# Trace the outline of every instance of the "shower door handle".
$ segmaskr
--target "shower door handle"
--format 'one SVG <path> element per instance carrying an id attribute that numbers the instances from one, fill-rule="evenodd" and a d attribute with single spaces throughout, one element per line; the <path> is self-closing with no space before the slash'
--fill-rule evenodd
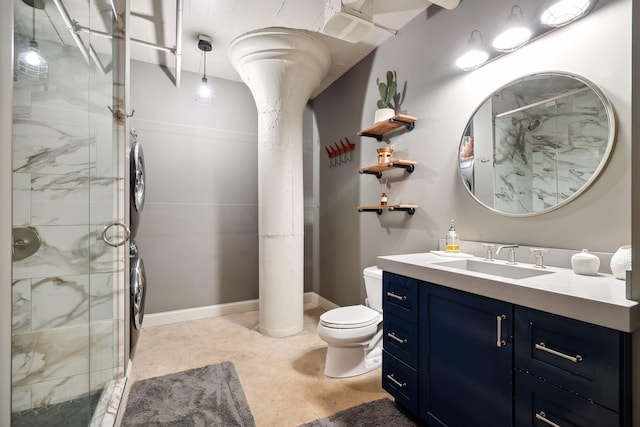
<path id="1" fill-rule="evenodd" d="M 101 236 L 103 241 L 107 244 L 113 247 L 117 247 L 122 245 L 129 240 L 131 232 L 129 227 L 125 224 L 119 221 L 115 221 L 108 224 L 103 228 Z M 110 240 L 110 239 L 107 235 L 107 231 L 113 226 L 120 226 L 124 231 L 124 237 L 119 241 Z"/>

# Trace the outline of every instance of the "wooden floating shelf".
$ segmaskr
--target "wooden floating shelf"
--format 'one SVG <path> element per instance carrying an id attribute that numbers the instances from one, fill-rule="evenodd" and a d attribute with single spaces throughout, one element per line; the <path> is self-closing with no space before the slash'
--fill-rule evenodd
<path id="1" fill-rule="evenodd" d="M 382 121 L 375 124 L 371 127 L 363 130 L 357 133 L 358 136 L 374 137 L 380 142 L 385 134 L 399 128 L 404 127 L 409 131 L 414 130 L 416 118 L 406 115 L 398 114 L 386 121 Z"/>
<path id="2" fill-rule="evenodd" d="M 392 160 L 391 162 L 384 164 L 380 164 L 374 165 L 359 169 L 358 172 L 361 174 L 369 174 L 376 175 L 377 178 L 381 178 L 384 171 L 393 170 L 391 169 L 401 168 L 405 169 L 408 173 L 412 173 L 415 169 L 416 161 L 400 160 Z"/>
<path id="3" fill-rule="evenodd" d="M 358 212 L 375 212 L 380 216 L 385 209 L 391 212 L 396 211 L 401 211 L 406 212 L 410 215 L 414 215 L 416 208 L 419 206 L 415 205 L 398 204 L 394 205 L 376 205 L 362 206 L 358 206 Z"/>

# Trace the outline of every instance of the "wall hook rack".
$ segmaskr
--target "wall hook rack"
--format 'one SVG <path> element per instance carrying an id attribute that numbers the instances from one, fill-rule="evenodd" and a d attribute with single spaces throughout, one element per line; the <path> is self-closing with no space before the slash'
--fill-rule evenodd
<path id="1" fill-rule="evenodd" d="M 342 138 L 338 142 L 334 142 L 328 146 L 325 146 L 329 159 L 328 167 L 332 168 L 333 167 L 338 166 L 352 160 L 351 152 L 355 149 L 356 145 L 350 142 L 348 138 L 344 136 L 344 142 Z"/>

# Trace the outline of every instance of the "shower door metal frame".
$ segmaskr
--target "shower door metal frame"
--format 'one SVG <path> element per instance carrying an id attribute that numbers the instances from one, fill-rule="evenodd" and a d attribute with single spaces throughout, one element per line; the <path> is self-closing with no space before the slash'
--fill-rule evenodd
<path id="1" fill-rule="evenodd" d="M 13 1 L 1 1 L 0 6 L 0 70 L 0 201 L 0 243 L 0 299 L 0 377 L 6 380 L 0 382 L 0 425 L 10 425 L 11 413 L 11 381 L 5 379 L 11 379 L 11 350 L 12 300 L 12 267 L 11 244 L 12 220 L 12 131 L 13 77 L 13 56 L 14 6 Z"/>

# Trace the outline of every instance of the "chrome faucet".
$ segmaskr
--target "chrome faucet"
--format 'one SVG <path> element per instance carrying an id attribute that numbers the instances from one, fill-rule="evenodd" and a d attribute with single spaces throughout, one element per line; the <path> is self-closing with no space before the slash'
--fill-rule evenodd
<path id="1" fill-rule="evenodd" d="M 493 261 L 493 257 L 492 250 L 496 245 L 491 243 L 483 243 L 482 245 L 485 249 L 486 247 L 486 253 L 485 260 L 489 261 Z"/>
<path id="2" fill-rule="evenodd" d="M 535 258 L 536 264 L 535 262 L 535 267 L 541 268 L 545 268 L 544 263 L 543 257 L 543 253 L 547 252 L 547 248 L 532 248 L 529 250 L 535 254 Z"/>
<path id="3" fill-rule="evenodd" d="M 515 255 L 515 249 L 519 247 L 519 245 L 517 244 L 511 244 L 507 245 L 503 245 L 499 246 L 498 247 L 496 251 L 496 255 L 500 254 L 501 250 L 505 248 L 509 250 L 507 258 L 507 264 L 511 264 L 512 265 L 516 264 Z"/>

